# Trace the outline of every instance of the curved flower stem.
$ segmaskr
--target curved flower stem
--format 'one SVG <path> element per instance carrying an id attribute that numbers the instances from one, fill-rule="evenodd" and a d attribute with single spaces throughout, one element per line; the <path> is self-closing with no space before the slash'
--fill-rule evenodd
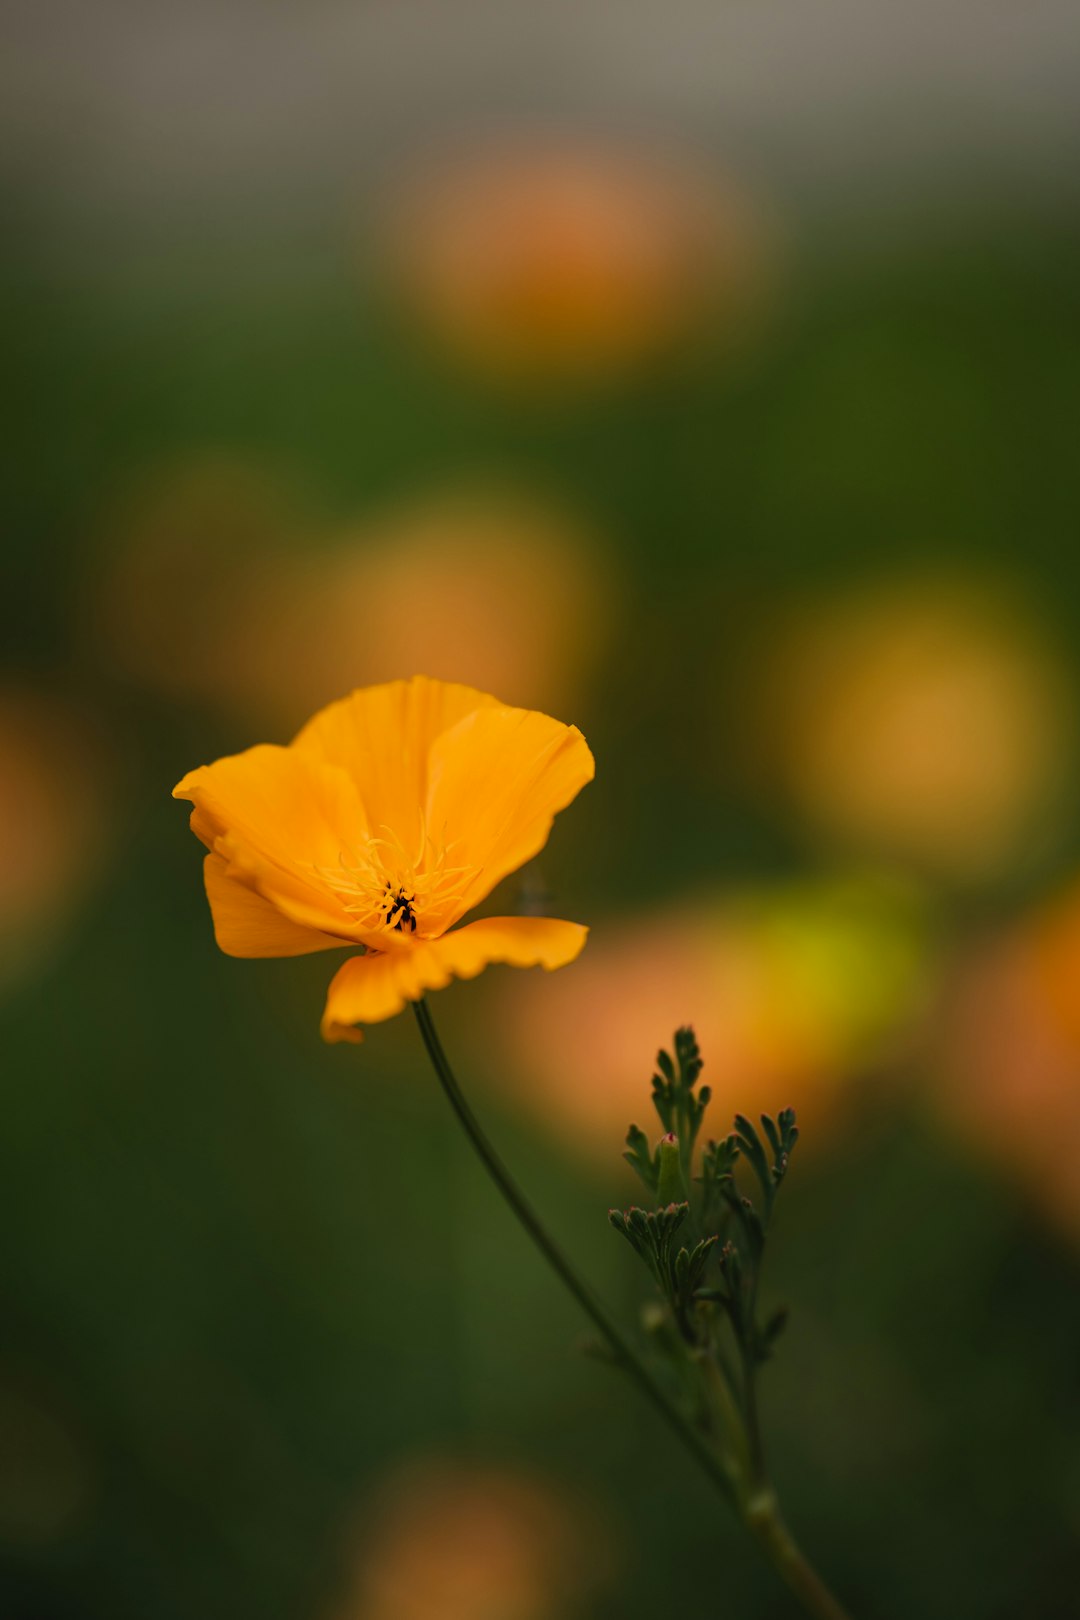
<path id="1" fill-rule="evenodd" d="M 440 1043 L 427 1003 L 422 999 L 412 1004 L 424 1043 L 443 1090 L 483 1164 L 525 1230 L 605 1340 L 617 1360 L 692 1453 L 714 1483 L 730 1501 L 734 1497 L 733 1485 L 716 1457 L 685 1416 L 674 1405 L 547 1232 L 492 1146 L 462 1093 Z"/>
<path id="2" fill-rule="evenodd" d="M 422 998 L 412 1003 L 417 1024 L 440 1085 L 484 1166 L 522 1226 L 606 1342 L 616 1360 L 697 1460 L 714 1484 L 735 1507 L 767 1557 L 813 1620 L 848 1620 L 845 1613 L 803 1557 L 783 1524 L 774 1494 L 765 1487 L 747 1501 L 707 1442 L 663 1389 L 550 1236 L 493 1147 L 460 1088 L 441 1045 L 427 1002 Z"/>

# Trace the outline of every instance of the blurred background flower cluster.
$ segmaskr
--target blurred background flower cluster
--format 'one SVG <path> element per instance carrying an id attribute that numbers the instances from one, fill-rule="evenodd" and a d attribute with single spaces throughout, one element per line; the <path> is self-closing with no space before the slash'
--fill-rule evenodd
<path id="1" fill-rule="evenodd" d="M 627 1620 L 682 1611 L 779 1618 L 785 1602 L 664 1434 L 618 1380 L 572 1350 L 581 1327 L 458 1143 L 406 1020 L 371 1031 L 360 1051 L 318 1044 L 325 960 L 242 964 L 214 951 L 195 848 L 168 790 L 184 769 L 259 741 L 285 741 L 314 709 L 355 686 L 424 671 L 579 723 L 598 757 L 598 780 L 492 908 L 548 909 L 592 925 L 582 961 L 560 975 L 491 973 L 438 999 L 445 1037 L 511 1163 L 600 1289 L 631 1313 L 637 1277 L 603 1216 L 633 1193 L 619 1154 L 627 1123 L 644 1120 L 653 1052 L 684 1021 L 699 1030 L 718 1134 L 734 1112 L 795 1105 L 805 1128 L 772 1264 L 792 1325 L 765 1382 L 766 1434 L 793 1525 L 864 1620 L 1064 1620 L 1080 1582 L 1080 576 L 1077 18 L 1068 6 L 863 8 L 848 0 L 752 9 L 650 0 L 584 13 L 568 4 L 210 5 L 65 4 L 19 11 L 5 71 L 3 338 L 8 370 L 0 692 L 0 1014 L 1 1072 L 0 1609 L 15 1620 Z"/>

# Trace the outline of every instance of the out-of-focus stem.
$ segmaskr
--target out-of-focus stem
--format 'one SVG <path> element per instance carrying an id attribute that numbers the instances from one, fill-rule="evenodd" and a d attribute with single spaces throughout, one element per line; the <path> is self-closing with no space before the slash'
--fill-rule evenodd
<path id="1" fill-rule="evenodd" d="M 767 1558 L 783 1579 L 806 1613 L 816 1620 L 849 1620 L 847 1612 L 839 1603 L 801 1552 L 782 1519 L 775 1494 L 767 1487 L 746 1503 L 742 1512 L 744 1521 Z"/>

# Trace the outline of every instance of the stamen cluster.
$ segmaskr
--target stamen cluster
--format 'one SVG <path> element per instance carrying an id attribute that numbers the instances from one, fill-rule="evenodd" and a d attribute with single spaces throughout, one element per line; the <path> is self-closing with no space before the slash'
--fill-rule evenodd
<path id="1" fill-rule="evenodd" d="M 384 825 L 379 835 L 341 852 L 337 868 L 319 868 L 319 875 L 333 888 L 356 923 L 363 929 L 436 937 L 461 911 L 464 890 L 471 868 L 447 864 L 452 846 L 435 844 L 425 826 L 417 849 L 410 854 L 395 833 Z"/>

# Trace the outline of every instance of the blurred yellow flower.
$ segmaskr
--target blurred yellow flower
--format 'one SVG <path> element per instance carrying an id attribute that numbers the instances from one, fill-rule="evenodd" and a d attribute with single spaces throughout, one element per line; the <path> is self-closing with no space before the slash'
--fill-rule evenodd
<path id="1" fill-rule="evenodd" d="M 774 647 L 750 704 L 752 751 L 764 760 L 766 789 L 785 792 L 832 848 L 898 860 L 926 873 L 972 883 L 989 881 L 1022 863 L 1033 846 L 1062 825 L 1075 714 L 1060 659 L 1039 617 L 1024 608 L 1022 593 L 956 574 L 878 581 L 797 610 L 778 626 Z"/>
<path id="2" fill-rule="evenodd" d="M 345 961 L 330 985 L 321 1029 L 328 1041 L 361 1039 L 355 1025 L 386 1020 L 428 990 L 477 974 L 491 962 L 556 969 L 576 958 L 588 932 L 579 924 L 538 917 L 484 918 L 457 930 L 452 926 L 545 845 L 554 817 L 594 775 L 594 760 L 579 730 L 533 711 L 511 708 L 472 688 L 417 677 L 357 691 L 316 714 L 287 748 L 263 745 L 188 773 L 173 791 L 194 804 L 191 827 L 209 850 L 204 874 L 218 943 L 227 954 L 246 957 L 292 956 L 357 944 L 365 953 Z"/>

